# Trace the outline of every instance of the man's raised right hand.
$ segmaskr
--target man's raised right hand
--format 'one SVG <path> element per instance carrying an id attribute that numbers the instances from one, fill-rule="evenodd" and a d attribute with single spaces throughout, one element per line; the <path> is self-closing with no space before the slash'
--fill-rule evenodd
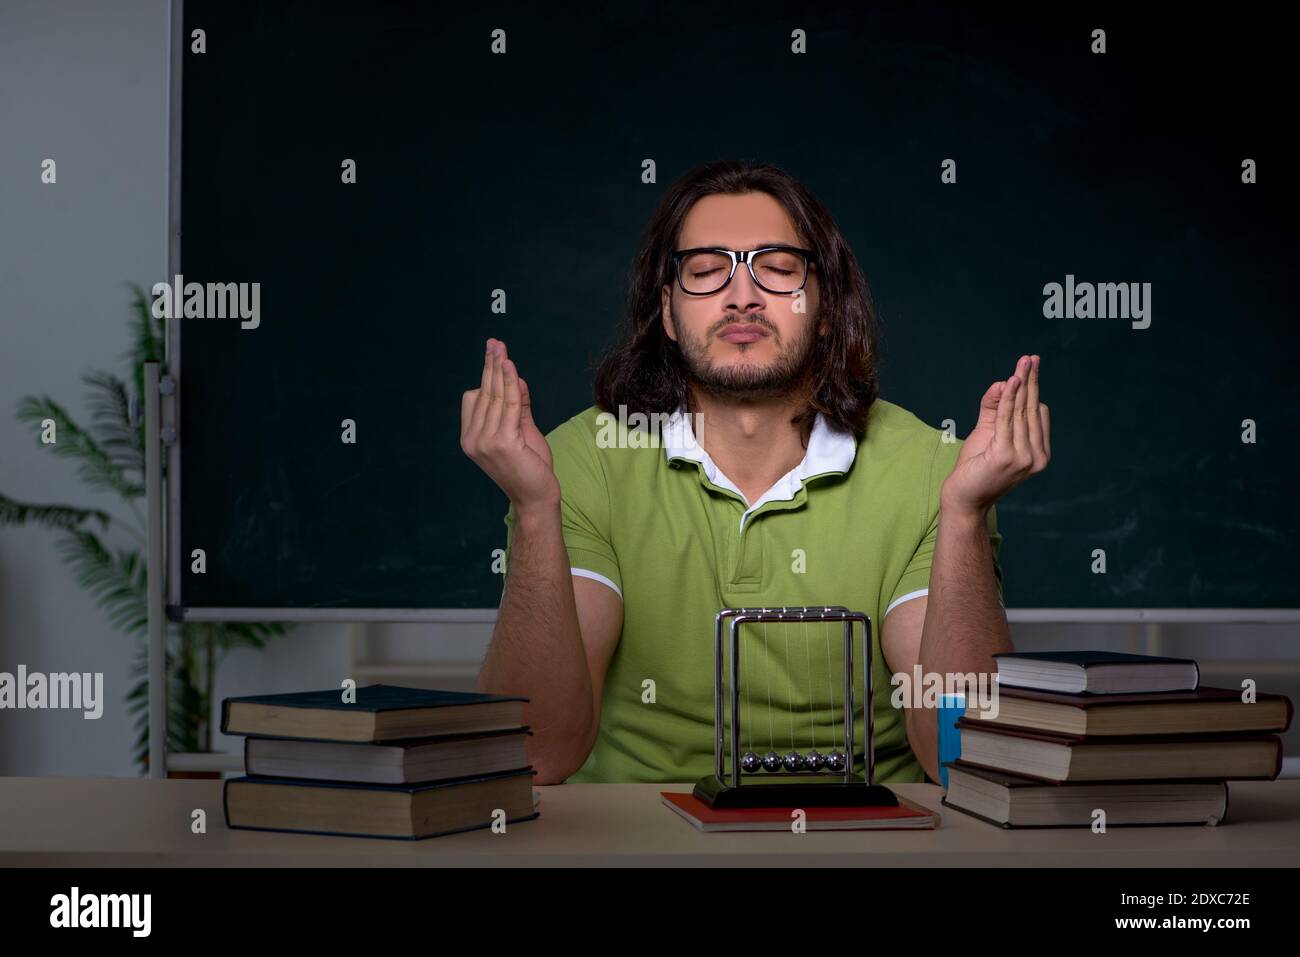
<path id="1" fill-rule="evenodd" d="M 518 512 L 537 507 L 553 507 L 560 502 L 560 486 L 554 472 L 551 452 L 548 444 L 532 418 L 528 385 L 518 375 L 514 362 L 507 357 L 505 343 L 489 338 L 480 387 L 463 393 L 461 421 L 461 446 L 463 451 L 488 474 L 505 493 Z"/>

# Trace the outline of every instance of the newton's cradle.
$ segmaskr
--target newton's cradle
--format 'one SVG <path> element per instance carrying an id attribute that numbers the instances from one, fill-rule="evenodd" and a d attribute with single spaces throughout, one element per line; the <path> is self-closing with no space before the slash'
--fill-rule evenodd
<path id="1" fill-rule="evenodd" d="M 887 787 L 874 783 L 874 731 L 872 697 L 871 621 L 867 615 L 839 606 L 790 606 L 722 609 L 715 617 L 715 773 L 698 780 L 693 794 L 713 808 L 897 806 L 897 798 Z M 744 727 L 747 746 L 742 752 L 741 702 L 743 673 L 748 711 L 753 716 L 751 679 L 740 659 L 748 654 L 741 642 L 762 641 L 768 652 L 767 623 L 780 624 L 778 641 L 785 643 L 788 679 L 791 683 L 789 627 L 800 625 L 809 682 L 809 751 L 796 748 L 794 695 L 791 687 L 789 721 L 791 747 L 783 754 L 778 751 L 772 714 L 770 674 L 753 682 L 767 687 L 768 738 L 766 751 L 760 755 L 753 742 L 753 727 Z M 833 729 L 826 754 L 818 749 L 815 720 L 812 657 L 808 623 L 843 623 L 843 695 L 839 712 L 835 710 L 829 631 L 824 627 L 815 631 L 825 639 L 826 675 L 833 713 L 844 714 L 843 752 L 839 749 Z M 861 760 L 865 774 L 855 772 L 854 622 L 862 625 L 864 656 L 864 699 L 862 706 L 866 741 Z M 741 631 L 748 624 L 762 624 L 764 628 Z M 724 648 L 724 627 L 729 636 Z"/>

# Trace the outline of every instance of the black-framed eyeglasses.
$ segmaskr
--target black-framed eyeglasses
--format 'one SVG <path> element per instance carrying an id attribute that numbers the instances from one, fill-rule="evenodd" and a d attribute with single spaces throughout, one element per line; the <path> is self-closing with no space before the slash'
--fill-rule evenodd
<path id="1" fill-rule="evenodd" d="M 679 287 L 688 295 L 708 295 L 719 291 L 731 281 L 738 263 L 744 262 L 755 284 L 766 291 L 776 294 L 789 295 L 805 287 L 811 263 L 815 262 L 814 251 L 792 246 L 779 245 L 750 250 L 732 250 L 719 247 L 699 247 L 673 252 L 672 257 Z"/>

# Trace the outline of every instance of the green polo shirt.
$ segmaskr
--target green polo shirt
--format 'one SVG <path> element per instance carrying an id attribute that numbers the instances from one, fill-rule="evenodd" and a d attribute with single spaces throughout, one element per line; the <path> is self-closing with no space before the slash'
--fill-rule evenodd
<path id="1" fill-rule="evenodd" d="M 861 440 L 817 417 L 804 460 L 752 505 L 706 454 L 681 410 L 645 429 L 635 417 L 623 422 L 593 405 L 547 434 L 562 495 L 563 533 L 573 575 L 595 579 L 621 595 L 624 627 L 605 680 L 598 736 L 587 760 L 569 782 L 689 782 L 714 772 L 714 619 L 722 608 L 842 605 L 870 616 L 873 665 L 875 777 L 880 784 L 926 780 L 907 741 L 903 711 L 892 708 L 890 674 L 880 650 L 880 624 L 893 606 L 926 594 L 937 531 L 940 487 L 962 447 L 899 406 L 877 399 Z M 743 626 L 741 664 L 741 747 L 756 752 L 844 748 L 842 624 L 751 624 Z M 860 771 L 865 735 L 861 629 L 854 661 L 856 770 Z M 995 510 L 987 517 L 999 594 L 1002 586 Z M 514 507 L 507 512 L 507 571 L 515 524 Z"/>

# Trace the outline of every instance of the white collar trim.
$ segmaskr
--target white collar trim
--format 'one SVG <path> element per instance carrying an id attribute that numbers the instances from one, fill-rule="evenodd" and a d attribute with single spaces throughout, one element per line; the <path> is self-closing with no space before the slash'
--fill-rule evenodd
<path id="1" fill-rule="evenodd" d="M 742 532 L 746 518 L 766 502 L 792 500 L 806 478 L 830 472 L 847 473 L 855 458 L 857 442 L 851 433 L 835 428 L 819 411 L 815 417 L 805 456 L 797 466 L 781 478 L 755 502 L 749 505 L 741 518 L 740 527 Z M 745 496 L 714 462 L 695 438 L 689 415 L 679 406 L 664 425 L 661 435 L 667 461 L 682 459 L 699 463 L 709 481 L 719 487 L 735 492 L 744 502 Z"/>

